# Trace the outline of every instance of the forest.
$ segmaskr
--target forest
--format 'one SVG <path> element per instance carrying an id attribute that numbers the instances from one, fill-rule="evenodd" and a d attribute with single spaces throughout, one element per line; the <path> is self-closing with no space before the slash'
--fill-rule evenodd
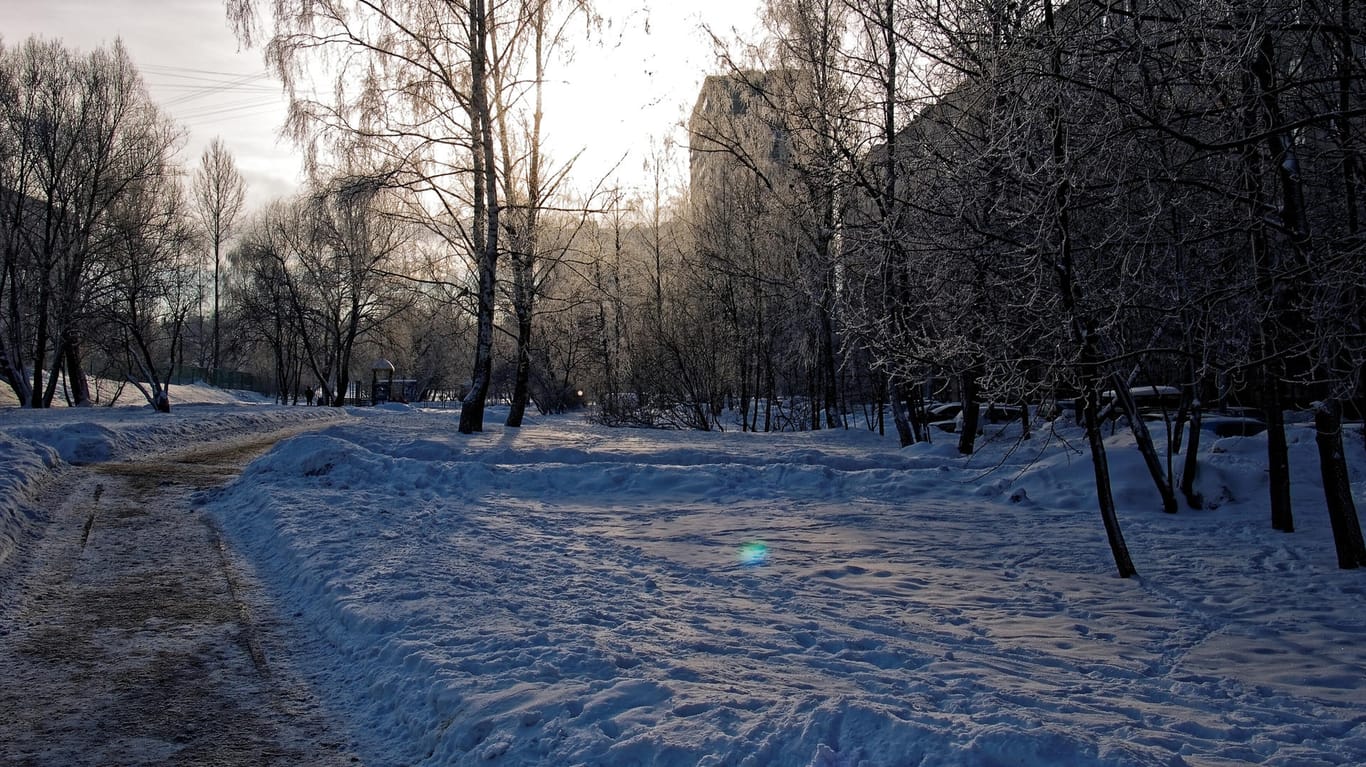
<path id="1" fill-rule="evenodd" d="M 287 134 L 305 157 L 308 177 L 299 194 L 245 211 L 243 178 L 219 142 L 188 168 L 177 158 L 182 132 L 150 96 L 121 45 L 84 53 L 35 38 L 0 49 L 0 375 L 25 407 L 95 404 L 90 379 L 126 381 L 163 412 L 171 407 L 170 383 L 190 370 L 212 382 L 245 372 L 286 403 L 315 388 L 333 406 L 367 395 L 371 362 L 391 359 L 413 397 L 459 401 L 461 432 L 482 431 L 487 402 L 508 402 L 508 426 L 519 426 L 528 407 L 551 413 L 588 404 L 605 424 L 762 431 L 853 427 L 894 430 L 902 444 L 949 436 L 970 454 L 987 418 L 1003 412 L 1032 428 L 1065 411 L 1086 427 L 1101 506 L 1121 573 L 1130 568 L 1108 496 L 1102 425 L 1124 416 L 1138 436 L 1168 512 L 1202 503 L 1190 484 L 1202 414 L 1235 408 L 1265 423 L 1274 528 L 1293 530 L 1283 421 L 1302 412 L 1316 423 L 1326 495 L 1344 567 L 1366 564 L 1341 448 L 1345 426 L 1366 407 L 1366 259 L 1363 136 L 1366 129 L 1366 8 L 1351 0 L 767 0 L 761 39 L 735 40 L 714 30 L 718 62 L 677 142 L 659 145 L 638 186 L 576 180 L 572 160 L 545 151 L 547 126 L 592 116 L 543 113 L 543 88 L 573 49 L 600 34 L 609 17 L 587 0 L 279 0 L 226 0 L 225 11 L 243 44 L 259 47 L 291 100 Z M 1154 445 L 1131 390 L 1177 391 L 1162 445 Z M 954 400 L 963 412 L 953 435 L 931 428 L 933 402 Z M 669 170 L 686 160 L 688 184 Z"/>

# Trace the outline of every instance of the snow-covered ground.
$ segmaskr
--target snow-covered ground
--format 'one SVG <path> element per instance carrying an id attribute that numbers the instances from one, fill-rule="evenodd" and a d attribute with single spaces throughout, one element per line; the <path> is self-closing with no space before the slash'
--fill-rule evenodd
<path id="1" fill-rule="evenodd" d="M 1298 533 L 1270 530 L 1261 438 L 1204 439 L 1200 486 L 1217 508 L 1166 515 L 1126 434 L 1110 439 L 1121 523 L 1141 576 L 1118 579 L 1094 505 L 1090 465 L 1075 431 L 1041 432 L 1016 450 L 1003 439 L 966 462 L 949 441 L 907 449 L 862 430 L 775 435 L 609 430 L 572 417 L 534 419 L 520 431 L 503 429 L 494 410 L 482 435 L 461 436 L 455 412 L 392 407 L 348 410 L 349 420 L 280 444 L 233 483 L 202 498 L 299 628 L 299 661 L 352 732 L 368 765 L 788 765 L 804 767 L 907 765 L 1366 765 L 1366 574 L 1338 569 L 1321 497 L 1312 432 L 1291 428 Z M 0 409 L 5 476 L 35 476 L 64 455 L 62 430 L 124 430 L 128 440 L 160 441 L 157 417 L 85 410 L 93 425 Z M 1355 430 L 1347 442 L 1357 504 L 1366 502 L 1366 458 Z M 204 408 L 273 419 L 304 408 Z M 23 498 L 23 482 L 0 493 Z"/>
<path id="2" fill-rule="evenodd" d="M 172 414 L 157 414 L 144 403 L 124 397 L 122 406 L 87 408 L 56 407 L 37 411 L 18 408 L 8 387 L 0 387 L 8 396 L 8 404 L 0 397 L 0 563 L 4 563 L 20 540 L 40 533 L 43 520 L 39 511 L 26 502 L 53 470 L 64 464 L 94 463 L 182 447 L 195 441 L 220 439 L 316 419 L 339 420 L 346 414 L 326 408 L 292 408 L 263 406 L 269 400 L 251 392 L 229 392 L 201 385 L 173 386 Z"/>
<path id="3" fill-rule="evenodd" d="M 201 383 L 188 385 L 174 384 L 170 387 L 172 407 L 187 404 L 201 405 L 206 404 L 265 404 L 272 401 L 270 397 L 251 391 L 217 389 Z M 90 381 L 92 397 L 95 401 L 96 407 L 143 408 L 148 406 L 146 399 L 134 385 L 92 377 Z M 0 384 L 0 409 L 18 407 L 19 400 L 9 386 Z M 64 378 L 57 387 L 53 401 L 54 409 L 66 408 L 67 390 Z"/>

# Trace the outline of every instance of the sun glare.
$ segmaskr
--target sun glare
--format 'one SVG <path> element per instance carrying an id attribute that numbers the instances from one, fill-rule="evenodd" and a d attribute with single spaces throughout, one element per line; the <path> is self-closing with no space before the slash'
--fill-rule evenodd
<path id="1" fill-rule="evenodd" d="M 745 544 L 741 547 L 739 554 L 739 561 L 744 565 L 755 566 L 765 564 L 769 555 L 768 547 L 763 541 L 753 541 Z"/>

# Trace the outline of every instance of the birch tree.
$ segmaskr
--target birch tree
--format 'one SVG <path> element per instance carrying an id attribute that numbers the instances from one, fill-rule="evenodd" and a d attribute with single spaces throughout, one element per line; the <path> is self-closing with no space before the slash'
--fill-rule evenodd
<path id="1" fill-rule="evenodd" d="M 555 168 L 542 145 L 544 89 L 548 69 L 554 57 L 562 55 L 568 26 L 580 16 L 591 22 L 591 11 L 586 2 L 552 2 L 548 0 L 525 0 L 513 4 L 517 19 L 512 24 L 491 26 L 494 55 L 491 72 L 505 211 L 503 221 L 507 254 L 512 271 L 511 300 L 516 329 L 514 384 L 506 425 L 520 428 L 531 393 L 533 326 L 539 294 L 538 273 L 554 262 L 541 251 L 547 239 L 542 232 L 544 215 L 572 163 Z"/>
<path id="2" fill-rule="evenodd" d="M 448 246 L 452 263 L 448 279 L 461 284 L 461 271 L 475 275 L 474 306 L 477 330 L 470 384 L 462 405 L 459 428 L 462 433 L 481 431 L 492 372 L 499 259 L 506 247 L 504 220 L 510 161 L 527 147 L 501 151 L 515 117 L 507 112 L 530 90 L 535 100 L 549 20 L 563 18 L 551 10 L 583 7 L 582 2 L 511 2 L 420 0 L 400 4 L 375 0 L 284 0 L 272 4 L 267 58 L 283 80 L 292 102 L 289 130 L 296 140 L 309 148 L 310 166 L 317 168 L 331 155 L 364 155 L 374 177 L 409 193 L 407 219 L 420 223 Z M 226 0 L 228 13 L 243 40 L 254 41 L 260 28 L 254 0 Z M 532 116 L 532 142 L 539 150 L 538 118 Z M 526 193 L 518 198 L 518 211 L 528 211 Z M 326 87 L 303 77 L 310 70 Z M 532 60 L 531 73 L 519 67 Z"/>
<path id="3" fill-rule="evenodd" d="M 470 386 L 462 404 L 459 428 L 462 433 L 481 431 L 492 370 L 502 203 L 491 74 L 493 51 L 490 27 L 498 20 L 486 0 L 391 3 L 367 0 L 284 0 L 271 4 L 266 58 L 284 83 L 292 107 L 287 132 L 307 150 L 308 166 L 316 170 L 333 157 L 359 150 L 373 166 L 368 171 L 385 184 L 410 191 L 411 216 L 448 246 L 453 260 L 468 264 L 476 276 L 475 307 L 477 330 Z M 227 13 L 242 40 L 254 43 L 262 25 L 254 0 L 226 0 Z"/>

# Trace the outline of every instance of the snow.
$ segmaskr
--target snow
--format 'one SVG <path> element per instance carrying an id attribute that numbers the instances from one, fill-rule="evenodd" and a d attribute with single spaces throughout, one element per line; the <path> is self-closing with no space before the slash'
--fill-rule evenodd
<path id="1" fill-rule="evenodd" d="M 0 563 L 5 562 L 20 542 L 41 533 L 43 520 L 40 512 L 27 502 L 53 472 L 66 464 L 87 464 L 119 459 L 139 453 L 155 452 L 196 440 L 225 438 L 314 419 L 336 420 L 343 414 L 324 408 L 264 407 L 258 394 L 228 392 L 201 385 L 173 386 L 172 414 L 157 414 L 144 402 L 136 406 L 32 410 L 0 406 Z"/>
<path id="2" fill-rule="evenodd" d="M 1014 450 L 1011 424 L 973 459 L 957 457 L 954 438 L 906 449 L 861 429 L 770 435 L 607 429 L 573 416 L 531 419 L 522 430 L 503 429 L 494 408 L 481 435 L 459 435 L 456 413 L 395 405 L 345 411 L 345 420 L 280 443 L 231 484 L 200 499 L 261 575 L 281 612 L 299 631 L 298 661 L 353 737 L 366 765 L 530 764 L 875 766 L 880 765 L 1337 765 L 1366 763 L 1366 581 L 1359 571 L 1338 571 L 1321 495 L 1312 431 L 1290 426 L 1298 533 L 1270 530 L 1262 436 L 1203 439 L 1200 490 L 1216 508 L 1166 515 L 1130 437 L 1121 430 L 1108 440 L 1121 522 L 1140 576 L 1117 578 L 1094 502 L 1090 463 L 1075 427 L 1045 428 Z M 206 420 L 174 427 L 149 413 L 0 411 L 1 463 L 18 483 L 0 489 L 0 508 L 22 508 L 26 487 L 61 463 L 173 441 L 213 420 L 288 419 L 309 408 L 204 406 L 181 408 L 170 417 Z M 1366 499 L 1366 457 L 1355 429 L 1346 443 L 1357 504 Z"/>
<path id="3" fill-rule="evenodd" d="M 190 384 L 174 384 L 170 386 L 172 408 L 184 404 L 202 405 L 207 404 L 265 404 L 271 402 L 271 397 L 252 391 L 219 389 L 202 383 Z M 93 397 L 96 401 L 96 407 L 139 408 L 149 407 L 145 397 L 132 385 L 101 378 L 92 378 L 90 382 Z M 18 407 L 18 400 L 10 386 L 0 386 L 0 408 Z M 53 400 L 53 406 L 57 409 L 65 408 L 69 395 L 64 378 L 58 384 Z"/>

